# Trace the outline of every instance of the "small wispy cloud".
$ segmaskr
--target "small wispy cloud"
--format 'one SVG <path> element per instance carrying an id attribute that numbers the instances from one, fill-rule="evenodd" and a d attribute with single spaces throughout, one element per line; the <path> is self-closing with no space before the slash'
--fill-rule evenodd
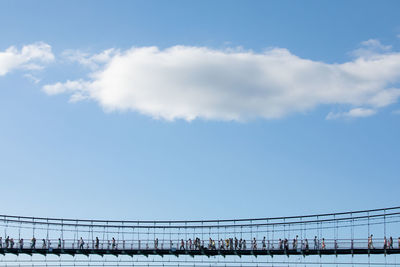
<path id="1" fill-rule="evenodd" d="M 28 74 L 24 74 L 24 77 L 28 79 L 34 83 L 37 84 L 40 82 L 40 79 L 33 75 L 29 73 Z"/>
<path id="2" fill-rule="evenodd" d="M 391 114 L 400 115 L 400 109 L 399 110 L 395 110 L 391 112 L 393 113 Z"/>
<path id="3" fill-rule="evenodd" d="M 361 42 L 360 47 L 352 52 L 353 55 L 357 57 L 370 57 L 376 55 L 382 54 L 383 53 L 387 53 L 391 51 L 392 47 L 391 45 L 383 45 L 379 40 L 375 39 L 369 39 L 369 40 Z"/>
<path id="4" fill-rule="evenodd" d="M 115 49 L 108 49 L 106 50 L 105 50 L 100 53 L 92 55 L 92 54 L 78 50 L 66 50 L 62 53 L 62 57 L 67 60 L 71 62 L 76 62 L 93 70 L 97 69 L 104 64 L 110 61 L 113 57 L 115 55 L 119 52 Z"/>
<path id="5" fill-rule="evenodd" d="M 368 117 L 376 114 L 376 110 L 363 108 L 355 108 L 345 112 L 337 112 L 339 113 L 330 112 L 326 117 L 327 120 L 337 119 L 344 118 L 357 118 Z"/>
<path id="6" fill-rule="evenodd" d="M 9 47 L 4 51 L 0 53 L 0 76 L 4 75 L 15 69 L 36 70 L 44 68 L 44 65 L 54 60 L 54 56 L 51 50 L 51 46 L 47 44 L 42 42 L 32 44 L 23 46 L 20 50 L 13 46 Z"/>

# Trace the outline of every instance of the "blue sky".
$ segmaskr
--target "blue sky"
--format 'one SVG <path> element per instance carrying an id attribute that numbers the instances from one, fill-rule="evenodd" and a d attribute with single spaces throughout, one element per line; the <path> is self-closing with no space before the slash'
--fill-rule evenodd
<path id="1" fill-rule="evenodd" d="M 276 216 L 396 206 L 399 182 L 400 134 L 398 92 L 400 77 L 400 22 L 398 1 L 111 1 L 1 1 L 0 7 L 0 177 L 3 200 L 2 213 L 55 217 L 133 219 L 192 219 Z"/>

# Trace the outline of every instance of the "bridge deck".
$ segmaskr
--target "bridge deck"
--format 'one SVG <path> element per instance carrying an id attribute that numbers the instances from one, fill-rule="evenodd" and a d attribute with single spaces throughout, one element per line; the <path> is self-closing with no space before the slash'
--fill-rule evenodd
<path id="1" fill-rule="evenodd" d="M 22 254 L 26 254 L 31 255 L 36 254 L 47 255 L 51 254 L 56 255 L 73 255 L 71 256 L 80 255 L 112 255 L 116 256 L 123 255 L 127 255 L 131 256 L 138 255 L 145 255 L 143 256 L 156 255 L 162 256 L 169 255 L 173 255 L 177 256 L 181 255 L 198 256 L 260 256 L 267 255 L 271 256 L 278 255 L 301 255 L 305 256 L 312 255 L 358 255 L 381 254 L 400 254 L 400 249 L 332 249 L 316 250 L 312 249 L 306 250 L 294 250 L 292 249 L 286 250 L 212 250 L 206 249 L 196 250 L 154 249 L 117 249 L 113 250 L 109 249 L 34 249 L 26 248 L 20 249 L 14 248 L 12 249 L 0 248 L 0 254 L 13 254 L 17 255 Z"/>

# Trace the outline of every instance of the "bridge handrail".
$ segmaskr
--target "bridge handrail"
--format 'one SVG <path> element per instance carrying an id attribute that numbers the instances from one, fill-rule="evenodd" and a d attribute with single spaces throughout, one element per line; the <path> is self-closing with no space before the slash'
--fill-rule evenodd
<path id="1" fill-rule="evenodd" d="M 302 221 L 291 221 L 259 223 L 243 224 L 218 225 L 214 224 L 210 225 L 155 225 L 140 225 L 139 223 L 145 224 L 145 221 L 139 221 L 138 225 L 126 225 L 130 223 L 138 223 L 135 221 L 113 221 L 91 220 L 82 220 L 64 219 L 46 218 L 0 215 L 3 219 L 0 218 L 0 221 L 7 222 L 26 224 L 57 225 L 69 226 L 74 227 L 78 226 L 83 227 L 96 227 L 119 228 L 159 228 L 163 229 L 172 228 L 201 228 L 244 227 L 270 226 L 277 225 L 301 224 L 310 223 L 315 223 L 337 221 L 342 221 L 382 217 L 387 216 L 400 215 L 400 212 L 385 213 L 383 214 L 376 214 L 370 215 L 333 218 Z M 374 211 L 382 211 L 400 209 L 400 207 L 392 207 L 394 208 L 378 209 L 374 210 L 350 212 L 336 213 L 330 215 L 330 216 L 337 215 L 342 215 L 358 213 L 368 213 Z M 309 216 L 289 217 L 281 217 L 285 219 L 292 218 L 319 217 L 329 216 L 327 215 L 317 215 L 313 216 Z M 203 222 L 235 222 L 239 220 L 210 220 L 208 221 L 200 221 Z M 92 224 L 81 224 L 77 222 L 91 222 Z M 253 221 L 257 219 L 254 219 L 243 220 L 240 221 Z M 110 223 L 123 223 L 118 225 L 107 224 Z M 192 223 L 195 221 L 182 221 L 186 223 Z M 105 224 L 93 224 L 94 223 L 107 223 Z M 263 219 L 269 221 L 273 219 Z M 53 221 L 60 221 L 58 222 L 51 222 Z M 31 219 L 30 221 L 25 219 Z M 261 218 L 256 220 L 262 220 Z M 161 224 L 161 221 L 157 222 Z M 169 221 L 165 222 L 169 224 Z"/>
<path id="2" fill-rule="evenodd" d="M 170 224 L 183 223 L 208 223 L 229 222 L 252 221 L 258 221 L 263 220 L 267 221 L 278 220 L 295 219 L 315 217 L 337 216 L 342 215 L 353 214 L 366 213 L 391 210 L 400 209 L 400 205 L 395 207 L 384 208 L 365 210 L 350 211 L 344 212 L 332 213 L 314 214 L 295 216 L 280 217 L 258 218 L 227 219 L 213 220 L 155 220 L 151 221 L 147 220 L 107 220 L 85 219 L 56 218 L 36 217 L 25 216 L 9 215 L 0 215 L 0 217 L 16 218 L 21 219 L 37 220 L 58 221 L 88 222 L 119 223 L 152 224 L 165 224 L 172 223 Z"/>

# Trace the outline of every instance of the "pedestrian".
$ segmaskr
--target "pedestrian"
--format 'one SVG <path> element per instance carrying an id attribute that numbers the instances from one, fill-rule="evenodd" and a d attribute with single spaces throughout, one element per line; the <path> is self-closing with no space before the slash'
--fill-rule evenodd
<path id="1" fill-rule="evenodd" d="M 373 242 L 373 235 L 371 234 L 368 238 L 368 249 L 374 249 Z"/>
<path id="2" fill-rule="evenodd" d="M 79 246 L 82 251 L 84 249 L 84 245 L 85 243 L 82 237 L 80 239 L 80 243 L 79 241 L 80 245 Z"/>
<path id="3" fill-rule="evenodd" d="M 314 250 L 317 250 L 319 246 L 318 245 L 318 240 L 316 235 L 314 238 Z"/>
<path id="4" fill-rule="evenodd" d="M 112 249 L 115 250 L 116 248 L 116 241 L 114 237 L 112 239 Z"/>
<path id="5" fill-rule="evenodd" d="M 286 237 L 283 242 L 284 244 L 284 248 L 286 252 L 289 248 L 289 245 L 288 240 Z"/>
<path id="6" fill-rule="evenodd" d="M 35 249 L 36 243 L 36 238 L 34 237 L 32 237 L 31 242 L 31 249 Z"/>

